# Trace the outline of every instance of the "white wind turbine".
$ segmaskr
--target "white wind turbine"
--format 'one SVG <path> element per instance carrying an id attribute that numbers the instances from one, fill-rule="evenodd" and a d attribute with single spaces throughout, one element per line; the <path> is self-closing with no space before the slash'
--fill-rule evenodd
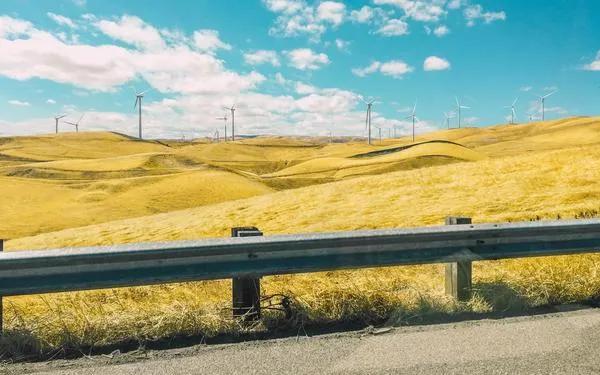
<path id="1" fill-rule="evenodd" d="M 450 111 L 452 112 L 444 112 L 444 116 L 443 125 L 444 123 L 447 127 L 447 129 L 450 129 L 450 119 L 454 118 L 454 112 Z"/>
<path id="2" fill-rule="evenodd" d="M 54 116 L 55 122 L 55 132 L 58 133 L 58 126 L 59 120 L 67 116 L 67 114 L 64 114 L 60 115 L 56 115 Z"/>
<path id="3" fill-rule="evenodd" d="M 461 128 L 461 109 L 470 109 L 470 107 L 466 106 L 460 104 L 458 97 L 455 97 L 457 105 L 458 121 L 458 128 Z"/>
<path id="4" fill-rule="evenodd" d="M 220 120 L 224 120 L 224 142 L 227 142 L 227 122 L 228 116 L 227 118 L 227 113 L 224 113 L 226 114 L 222 117 L 217 117 L 216 119 Z"/>
<path id="5" fill-rule="evenodd" d="M 223 108 L 224 109 L 229 110 L 231 113 L 231 137 L 232 141 L 235 141 L 235 115 L 236 105 L 237 99 L 236 99 L 231 107 L 222 106 Z"/>
<path id="6" fill-rule="evenodd" d="M 415 120 L 420 121 L 417 117 L 416 114 L 417 101 L 415 101 L 411 115 L 407 116 L 406 119 L 412 119 L 412 137 L 413 143 L 415 140 Z"/>
<path id="7" fill-rule="evenodd" d="M 513 102 L 511 106 L 505 106 L 504 108 L 510 109 L 511 111 L 511 124 L 515 124 L 516 116 L 516 104 L 518 100 L 518 96 Z"/>
<path id="8" fill-rule="evenodd" d="M 376 126 L 375 124 L 375 126 L 378 130 L 379 142 L 381 145 L 382 141 L 382 128 L 380 126 Z"/>
<path id="9" fill-rule="evenodd" d="M 540 98 L 541 107 L 542 121 L 545 121 L 545 100 L 550 96 L 554 94 L 558 90 L 555 90 L 543 96 L 538 95 L 539 100 Z"/>
<path id="10" fill-rule="evenodd" d="M 371 99 L 370 101 L 366 101 L 360 96 L 359 95 L 360 100 L 364 102 L 367 105 L 366 118 L 365 126 L 367 131 L 367 140 L 369 145 L 371 145 L 371 119 L 372 107 L 375 101 L 375 99 Z"/>
<path id="11" fill-rule="evenodd" d="M 140 92 L 135 91 L 135 87 L 133 92 L 136 92 L 136 99 L 134 105 L 134 110 L 138 105 L 139 113 L 139 138 L 141 141 L 142 137 L 142 100 L 144 96 L 147 92 L 151 90 L 152 89 L 148 89 L 144 91 Z"/>
<path id="12" fill-rule="evenodd" d="M 79 125 L 81 121 L 85 115 L 85 113 L 84 112 L 77 122 L 73 123 L 74 122 L 62 121 L 65 123 L 70 125 L 75 126 L 76 132 L 78 132 Z"/>

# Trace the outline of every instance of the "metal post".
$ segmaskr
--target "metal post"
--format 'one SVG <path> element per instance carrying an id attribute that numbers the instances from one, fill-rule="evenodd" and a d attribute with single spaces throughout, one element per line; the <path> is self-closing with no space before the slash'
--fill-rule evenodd
<path id="1" fill-rule="evenodd" d="M 240 277 L 232 279 L 232 291 L 233 313 L 234 318 L 243 317 L 245 321 L 255 321 L 260 319 L 260 277 Z M 264 234 L 255 227 L 236 227 L 231 229 L 232 237 L 238 237 L 261 236 Z"/>
<path id="2" fill-rule="evenodd" d="M 460 262 L 447 263 L 445 271 L 445 292 L 459 301 L 465 301 L 469 300 L 471 296 L 472 276 L 472 261 L 458 261 Z M 468 217 L 457 217 L 451 216 L 446 218 L 445 224 L 448 225 L 472 224 L 472 219 Z"/>

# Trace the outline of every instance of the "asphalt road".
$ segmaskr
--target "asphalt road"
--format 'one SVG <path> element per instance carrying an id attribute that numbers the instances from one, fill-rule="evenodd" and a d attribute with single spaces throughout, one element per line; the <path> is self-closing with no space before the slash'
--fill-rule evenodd
<path id="1" fill-rule="evenodd" d="M 10 372 L 60 375 L 83 374 L 97 375 L 114 374 L 143 374 L 147 375 L 188 374 L 386 374 L 394 373 L 461 374 L 600 374 L 600 309 L 585 309 L 534 316 L 465 322 L 460 323 L 381 329 L 370 332 L 359 332 L 313 337 L 303 337 L 236 344 L 198 347 L 149 353 L 119 355 L 112 359 L 103 356 L 72 361 L 58 361 L 45 364 L 23 365 L 3 368 Z"/>

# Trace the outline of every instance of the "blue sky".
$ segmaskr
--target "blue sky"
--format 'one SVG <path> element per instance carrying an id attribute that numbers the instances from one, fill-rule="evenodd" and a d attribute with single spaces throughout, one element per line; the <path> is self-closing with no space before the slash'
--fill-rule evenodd
<path id="1" fill-rule="evenodd" d="M 455 110 L 455 95 L 471 108 L 463 112 L 463 121 L 476 127 L 506 122 L 511 102 L 517 96 L 517 118 L 521 123 L 539 116 L 535 95 L 558 89 L 557 93 L 548 99 L 546 118 L 597 114 L 600 109 L 600 23 L 594 20 L 600 12 L 600 1 L 579 0 L 521 1 L 461 0 L 351 0 L 323 1 L 293 0 L 220 1 L 210 0 L 170 1 L 38 0 L 3 0 L 0 5 L 0 134 L 52 133 L 55 113 L 66 113 L 72 122 L 86 112 L 81 130 L 113 130 L 135 135 L 137 127 L 133 89 L 153 88 L 144 99 L 144 133 L 151 137 L 201 137 L 222 128 L 223 106 L 237 101 L 236 132 L 244 134 L 364 134 L 364 105 L 357 96 L 378 97 L 373 116 L 374 125 L 388 128 L 396 126 L 400 135 L 408 132 L 407 109 L 418 99 L 419 132 L 431 131 L 442 126 L 444 113 Z M 71 131 L 73 127 L 61 124 L 62 131 Z"/>

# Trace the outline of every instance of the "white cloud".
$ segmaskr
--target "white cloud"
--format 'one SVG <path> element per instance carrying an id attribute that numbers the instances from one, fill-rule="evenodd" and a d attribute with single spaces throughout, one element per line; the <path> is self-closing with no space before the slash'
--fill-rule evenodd
<path id="1" fill-rule="evenodd" d="M 295 86 L 295 92 L 302 95 L 311 94 L 316 93 L 318 90 L 313 86 L 305 84 L 301 82 L 297 82 Z"/>
<path id="2" fill-rule="evenodd" d="M 315 8 L 304 3 L 289 0 L 273 1 L 263 0 L 267 5 L 268 9 L 277 13 L 281 13 L 276 19 L 273 26 L 269 29 L 269 35 L 288 37 L 296 36 L 304 34 L 309 36 L 309 40 L 313 42 L 320 41 L 321 36 L 327 29 L 324 24 L 324 20 L 318 18 Z"/>
<path id="3" fill-rule="evenodd" d="M 275 74 L 275 80 L 278 84 L 282 85 L 285 85 L 289 81 L 279 72 Z"/>
<path id="4" fill-rule="evenodd" d="M 193 36 L 195 47 L 202 51 L 212 52 L 219 49 L 231 50 L 231 45 L 225 43 L 219 39 L 219 32 L 215 30 L 203 29 L 194 32 Z"/>
<path id="5" fill-rule="evenodd" d="M 520 89 L 521 92 L 528 92 L 532 90 L 534 88 L 531 86 L 522 86 Z"/>
<path id="6" fill-rule="evenodd" d="M 390 60 L 392 61 L 384 62 L 374 61 L 369 65 L 363 68 L 358 68 L 352 69 L 352 73 L 357 76 L 362 77 L 374 73 L 378 71 L 382 74 L 388 76 L 399 79 L 402 79 L 404 75 L 413 71 L 415 69 L 401 60 Z"/>
<path id="7" fill-rule="evenodd" d="M 77 26 L 73 21 L 73 20 L 67 17 L 50 12 L 49 11 L 46 15 L 58 24 L 61 25 L 65 25 L 76 30 Z"/>
<path id="8" fill-rule="evenodd" d="M 19 80 L 26 80 L 36 77 L 92 90 L 110 91 L 140 76 L 159 91 L 172 93 L 229 92 L 252 89 L 266 78 L 255 71 L 244 75 L 225 69 L 223 61 L 217 59 L 208 51 L 204 53 L 195 49 L 198 46 L 185 44 L 187 39 L 177 44 L 169 46 L 154 32 L 155 28 L 138 19 L 133 21 L 122 18 L 120 23 L 113 22 L 107 29 L 118 40 L 125 39 L 140 49 L 131 49 L 109 44 L 102 45 L 66 44 L 55 36 L 13 19 L 0 25 L 1 34 L 12 33 L 10 39 L 0 38 L 0 49 L 5 53 L 0 61 L 0 75 Z M 138 25 L 137 30 L 154 30 L 150 32 L 151 37 L 142 37 L 140 32 L 125 34 L 122 25 Z M 202 46 L 206 48 L 216 48 L 213 43 Z M 91 18 L 92 23 L 98 22 Z"/>
<path id="9" fill-rule="evenodd" d="M 442 26 L 436 27 L 433 31 L 434 35 L 438 36 L 436 37 L 441 37 L 448 34 L 450 31 L 448 27 L 444 25 L 440 25 Z"/>
<path id="10" fill-rule="evenodd" d="M 366 5 L 359 10 L 354 10 L 350 12 L 350 20 L 353 22 L 362 23 L 366 23 L 370 21 L 374 15 L 373 9 Z"/>
<path id="11" fill-rule="evenodd" d="M 564 115 L 569 113 L 570 112 L 566 109 L 562 107 L 558 106 L 554 107 L 546 107 L 545 110 L 546 113 L 555 113 L 560 115 Z"/>
<path id="12" fill-rule="evenodd" d="M 22 101 L 16 100 L 12 99 L 14 100 L 7 100 L 8 104 L 16 106 L 30 106 L 30 103 L 26 101 Z"/>
<path id="13" fill-rule="evenodd" d="M 401 60 L 393 60 L 381 64 L 379 69 L 381 73 L 388 76 L 392 76 L 394 78 L 402 79 L 404 75 L 413 71 L 414 69 Z"/>
<path id="14" fill-rule="evenodd" d="M 464 124 L 468 125 L 472 125 L 476 123 L 480 120 L 478 117 L 472 116 L 470 117 L 463 118 L 461 122 Z"/>
<path id="15" fill-rule="evenodd" d="M 446 70 L 450 69 L 451 66 L 449 62 L 445 59 L 435 56 L 430 56 L 425 59 L 423 66 L 424 71 L 437 71 Z"/>
<path id="16" fill-rule="evenodd" d="M 258 65 L 268 63 L 274 66 L 280 66 L 280 63 L 278 55 L 276 51 L 268 50 L 258 50 L 253 52 L 244 53 L 244 59 L 247 64 L 254 65 Z"/>
<path id="17" fill-rule="evenodd" d="M 496 12 L 484 12 L 483 7 L 478 4 L 469 6 L 464 10 L 464 14 L 467 21 L 467 26 L 471 27 L 475 25 L 476 20 L 480 19 L 484 21 L 484 23 L 488 24 L 492 22 L 502 20 L 502 21 L 506 20 L 506 15 L 504 11 Z"/>
<path id="18" fill-rule="evenodd" d="M 375 33 L 381 34 L 385 36 L 399 36 L 408 34 L 408 24 L 401 19 L 388 19 Z"/>
<path id="19" fill-rule="evenodd" d="M 269 35 L 277 36 L 290 37 L 304 35 L 308 36 L 310 42 L 319 42 L 323 33 L 327 31 L 328 26 L 336 27 L 343 23 L 346 17 L 346 7 L 343 2 L 333 1 L 324 1 L 320 2 L 316 6 L 311 6 L 302 0 L 263 0 L 263 2 L 270 11 L 280 14 L 276 18 L 273 25 L 269 30 Z"/>
<path id="20" fill-rule="evenodd" d="M 301 48 L 288 51 L 283 52 L 287 57 L 289 61 L 289 65 L 297 69 L 302 70 L 313 70 L 320 69 L 324 65 L 328 64 L 330 61 L 327 55 L 323 53 L 315 53 L 312 49 L 306 48 Z"/>
<path id="21" fill-rule="evenodd" d="M 349 46 L 351 43 L 352 42 L 340 39 L 336 39 L 335 42 L 335 44 L 338 50 L 343 51 L 347 51 Z"/>
<path id="22" fill-rule="evenodd" d="M 363 68 L 356 68 L 352 69 L 352 73 L 357 76 L 362 77 L 375 72 L 379 70 L 381 63 L 378 61 L 374 61 L 369 65 Z"/>
<path id="23" fill-rule="evenodd" d="M 87 0 L 72 0 L 72 2 L 76 5 L 80 7 L 82 7 L 86 5 Z"/>
<path id="24" fill-rule="evenodd" d="M 466 2 L 466 0 L 450 0 L 448 4 L 448 8 L 451 9 L 457 9 L 463 6 Z"/>
<path id="25" fill-rule="evenodd" d="M 49 104 L 56 104 L 56 101 L 52 99 L 47 99 L 46 103 Z"/>
<path id="26" fill-rule="evenodd" d="M 317 19 L 329 22 L 335 26 L 339 26 L 343 21 L 345 16 L 346 8 L 345 4 L 340 2 L 330 1 L 324 1 L 319 4 L 317 8 Z"/>
<path id="27" fill-rule="evenodd" d="M 286 14 L 291 14 L 296 12 L 300 10 L 304 5 L 302 1 L 292 0 L 263 0 L 263 2 L 270 11 L 278 13 L 280 12 Z"/>
<path id="28" fill-rule="evenodd" d="M 598 51 L 595 60 L 590 63 L 585 65 L 583 68 L 584 70 L 595 71 L 600 71 L 600 51 Z"/>
<path id="29" fill-rule="evenodd" d="M 157 29 L 147 24 L 142 20 L 135 16 L 125 15 L 115 21 L 102 19 L 93 24 L 106 35 L 112 38 L 135 46 L 142 49 L 160 49 L 165 47 L 165 43 Z"/>
<path id="30" fill-rule="evenodd" d="M 8 16 L 0 16 L 0 38 L 20 36 L 30 31 L 34 27 L 30 22 L 13 18 Z"/>
<path id="31" fill-rule="evenodd" d="M 402 9 L 407 17 L 414 19 L 415 21 L 428 22 L 437 22 L 448 13 L 443 8 L 445 1 L 437 0 L 374 0 L 374 3 L 380 5 L 394 5 Z"/>

